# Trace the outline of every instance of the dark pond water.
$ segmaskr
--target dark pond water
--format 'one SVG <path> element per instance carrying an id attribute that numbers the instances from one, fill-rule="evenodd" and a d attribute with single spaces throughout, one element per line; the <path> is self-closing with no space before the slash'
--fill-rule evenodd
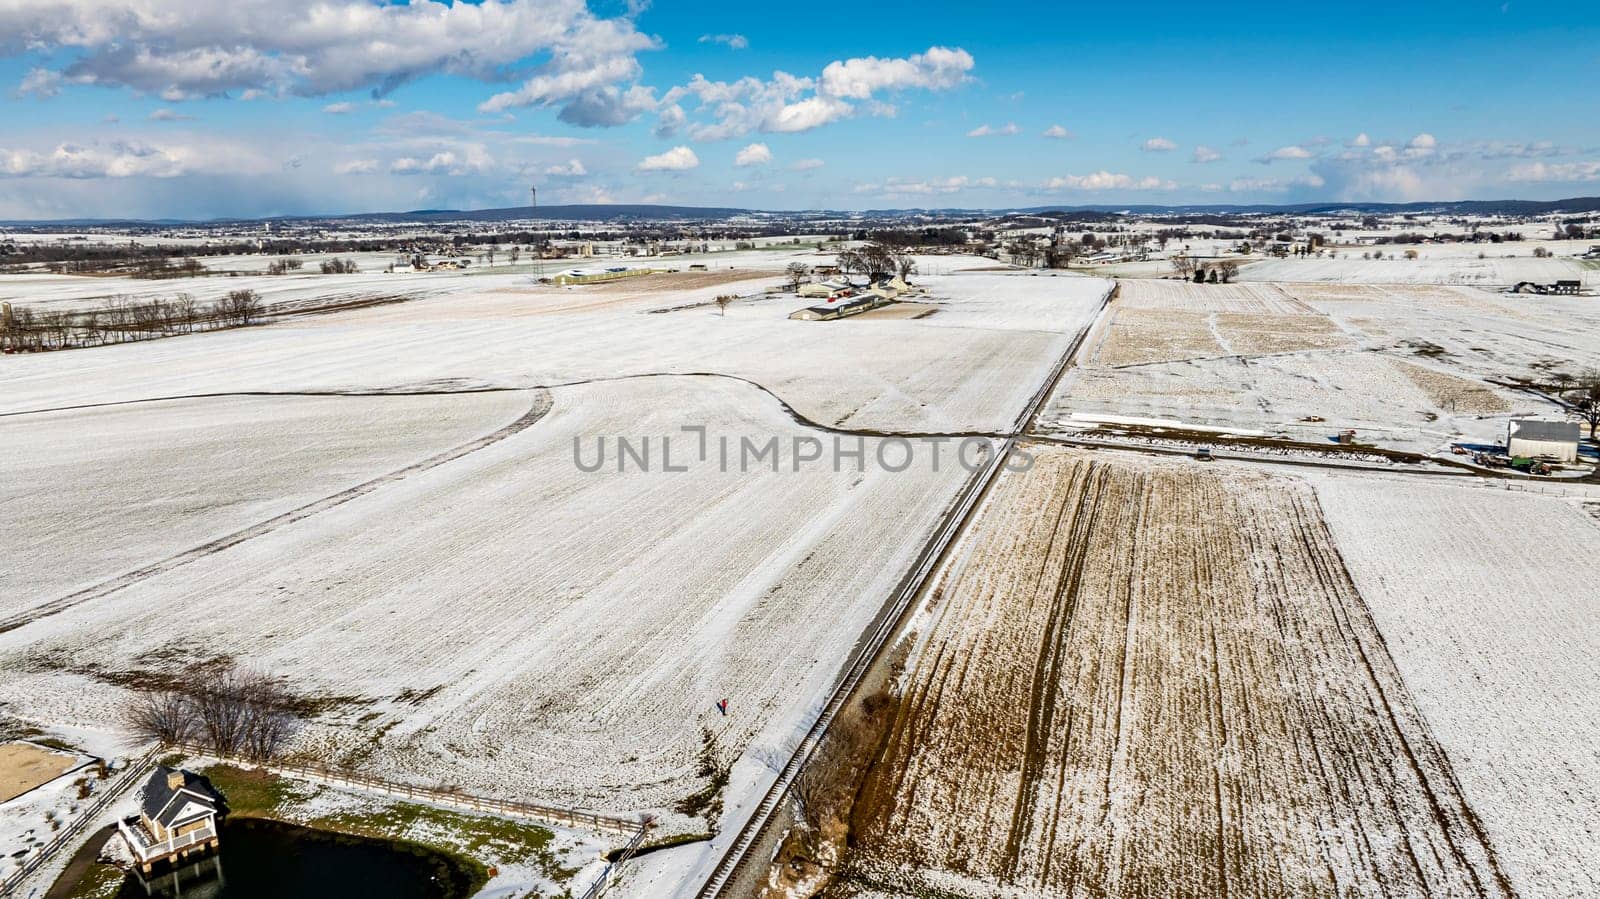
<path id="1" fill-rule="evenodd" d="M 219 853 L 172 871 L 154 873 L 145 879 L 129 874 L 117 899 L 144 899 L 151 896 L 197 899 L 355 899 L 368 896 L 389 899 L 461 899 L 471 889 L 471 875 L 448 856 L 419 847 L 387 843 L 264 820 L 240 819 L 227 821 L 222 828 Z"/>

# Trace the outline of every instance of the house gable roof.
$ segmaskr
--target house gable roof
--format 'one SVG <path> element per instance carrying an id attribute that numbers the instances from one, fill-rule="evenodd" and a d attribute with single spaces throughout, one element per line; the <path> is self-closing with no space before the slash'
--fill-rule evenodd
<path id="1" fill-rule="evenodd" d="M 141 811 L 149 818 L 167 828 L 180 820 L 191 819 L 217 813 L 222 799 L 206 779 L 188 771 L 178 771 L 183 777 L 182 785 L 174 789 L 169 782 L 169 775 L 178 770 L 158 765 L 142 789 Z"/>
<path id="2" fill-rule="evenodd" d="M 1535 420 L 1531 419 L 1512 420 L 1510 434 L 1513 438 L 1537 441 L 1569 442 L 1576 443 L 1581 439 L 1581 429 L 1577 422 Z"/>

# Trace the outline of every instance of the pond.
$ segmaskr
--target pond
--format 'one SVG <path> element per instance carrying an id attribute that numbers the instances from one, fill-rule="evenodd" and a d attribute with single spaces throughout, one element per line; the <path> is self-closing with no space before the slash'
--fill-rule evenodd
<path id="1" fill-rule="evenodd" d="M 367 839 L 261 819 L 229 819 L 221 827 L 220 853 L 144 879 L 130 873 L 116 896 L 120 899 L 145 899 L 152 896 L 192 899 L 325 899 L 383 896 L 387 899 L 461 899 L 474 889 L 472 873 L 452 857 L 420 846 Z"/>

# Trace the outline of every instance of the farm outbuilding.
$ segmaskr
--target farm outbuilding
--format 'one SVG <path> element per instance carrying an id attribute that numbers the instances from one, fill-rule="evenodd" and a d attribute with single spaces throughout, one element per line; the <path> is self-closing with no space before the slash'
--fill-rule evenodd
<path id="1" fill-rule="evenodd" d="M 1581 427 L 1574 422 L 1522 419 L 1510 421 L 1508 432 L 1507 453 L 1513 457 L 1552 458 L 1561 462 L 1569 463 L 1577 461 Z"/>

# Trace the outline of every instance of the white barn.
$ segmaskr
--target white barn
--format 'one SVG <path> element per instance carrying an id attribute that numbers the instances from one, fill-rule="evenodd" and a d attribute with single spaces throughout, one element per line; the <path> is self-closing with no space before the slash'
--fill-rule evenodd
<path id="1" fill-rule="evenodd" d="M 1564 463 L 1577 462 L 1581 430 L 1579 424 L 1574 422 L 1521 419 L 1509 422 L 1507 448 L 1508 454 L 1515 457 L 1551 458 Z"/>

